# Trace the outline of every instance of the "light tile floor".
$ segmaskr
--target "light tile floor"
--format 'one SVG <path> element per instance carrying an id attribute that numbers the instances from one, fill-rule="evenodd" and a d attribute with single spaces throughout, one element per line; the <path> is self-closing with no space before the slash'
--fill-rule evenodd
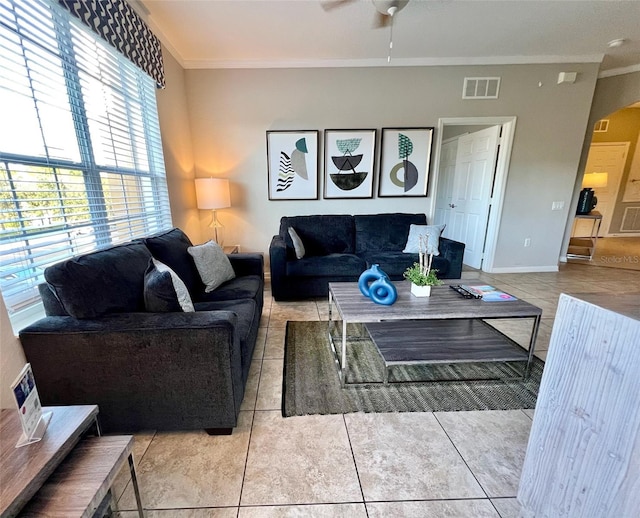
<path id="1" fill-rule="evenodd" d="M 202 431 L 136 434 L 134 452 L 142 499 L 148 518 L 175 518 L 404 517 L 516 518 L 520 511 L 516 496 L 533 415 L 532 410 L 434 413 L 359 414 L 281 418 L 282 365 L 284 352 L 284 335 L 286 320 L 327 320 L 326 300 L 286 303 L 275 302 L 267 291 L 262 323 L 238 426 L 231 436 L 213 437 Z M 559 293 L 640 292 L 640 274 L 633 271 L 565 264 L 555 273 L 480 274 L 476 282 L 491 284 L 543 308 L 543 316 L 535 355 L 546 358 Z M 132 486 L 124 472 L 119 475 L 112 491 L 119 500 L 120 516 L 127 518 L 136 517 Z M 505 321 L 498 323 L 513 337 L 527 346 L 530 324 Z"/>

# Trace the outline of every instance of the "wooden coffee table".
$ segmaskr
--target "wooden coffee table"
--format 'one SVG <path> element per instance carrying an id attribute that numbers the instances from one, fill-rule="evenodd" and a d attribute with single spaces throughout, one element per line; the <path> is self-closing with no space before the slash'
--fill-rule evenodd
<path id="1" fill-rule="evenodd" d="M 411 295 L 408 281 L 394 282 L 398 292 L 398 298 L 392 306 L 379 305 L 362 295 L 356 283 L 329 283 L 329 339 L 337 361 L 342 385 L 347 384 L 347 348 L 350 341 L 347 330 L 348 324 L 363 323 L 366 327 L 386 366 L 384 382 L 388 381 L 387 373 L 389 366 L 403 364 L 470 363 L 520 361 L 524 363 L 523 378 L 529 376 L 542 309 L 524 301 L 487 302 L 477 299 L 465 299 L 447 285 L 433 287 L 431 297 L 418 298 Z M 485 319 L 532 319 L 532 325 L 528 351 L 502 333 L 485 323 Z"/>

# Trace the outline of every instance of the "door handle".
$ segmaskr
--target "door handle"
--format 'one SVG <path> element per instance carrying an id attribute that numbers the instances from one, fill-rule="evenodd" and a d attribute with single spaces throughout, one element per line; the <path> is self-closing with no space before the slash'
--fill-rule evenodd
<path id="1" fill-rule="evenodd" d="M 450 203 L 449 206 L 450 208 L 454 208 L 457 206 L 454 204 Z"/>

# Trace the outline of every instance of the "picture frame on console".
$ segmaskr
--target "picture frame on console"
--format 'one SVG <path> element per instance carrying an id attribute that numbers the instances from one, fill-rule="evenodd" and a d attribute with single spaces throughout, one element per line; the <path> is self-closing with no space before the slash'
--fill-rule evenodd
<path id="1" fill-rule="evenodd" d="M 422 128 L 383 128 L 381 138 L 381 155 L 378 184 L 378 197 L 422 197 L 427 196 L 432 152 L 434 127 L 424 127 Z"/>
<path id="2" fill-rule="evenodd" d="M 266 132 L 267 146 L 268 181 L 268 200 L 317 200 L 319 196 L 318 190 L 319 170 L 318 154 L 319 130 L 270 130 Z"/>
<path id="3" fill-rule="evenodd" d="M 375 166 L 376 145 L 377 129 L 356 129 L 352 130 L 324 130 L 324 166 L 325 170 L 324 179 L 324 198 L 372 198 Z"/>

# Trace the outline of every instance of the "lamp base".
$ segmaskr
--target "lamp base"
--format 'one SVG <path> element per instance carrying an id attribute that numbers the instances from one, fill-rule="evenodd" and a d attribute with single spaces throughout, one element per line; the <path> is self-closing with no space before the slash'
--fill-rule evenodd
<path id="1" fill-rule="evenodd" d="M 219 221 L 216 214 L 216 210 L 212 210 L 212 218 L 209 227 L 214 228 L 214 240 L 218 245 L 223 246 L 224 227 Z"/>

